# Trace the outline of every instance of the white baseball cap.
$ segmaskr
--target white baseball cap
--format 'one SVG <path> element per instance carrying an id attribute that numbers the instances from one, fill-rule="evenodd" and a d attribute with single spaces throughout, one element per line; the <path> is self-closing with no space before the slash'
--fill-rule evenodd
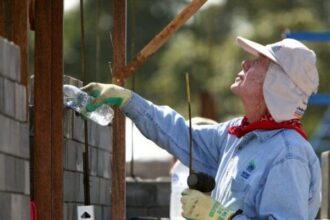
<path id="1" fill-rule="evenodd" d="M 281 41 L 271 44 L 265 46 L 241 37 L 237 37 L 237 41 L 240 47 L 249 53 L 258 56 L 261 54 L 273 61 L 269 66 L 265 79 L 263 87 L 263 91 L 265 102 L 270 113 L 275 121 L 279 122 L 294 119 L 300 119 L 306 110 L 309 96 L 317 92 L 319 81 L 318 72 L 316 66 L 316 54 L 299 41 L 292 39 L 284 39 Z"/>

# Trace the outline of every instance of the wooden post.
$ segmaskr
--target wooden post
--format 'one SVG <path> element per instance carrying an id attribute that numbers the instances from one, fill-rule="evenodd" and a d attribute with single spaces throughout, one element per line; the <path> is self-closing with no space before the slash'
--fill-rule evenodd
<path id="1" fill-rule="evenodd" d="M 0 36 L 4 37 L 11 41 L 12 41 L 20 47 L 21 57 L 21 78 L 20 82 L 27 87 L 28 76 L 27 71 L 27 62 L 28 58 L 27 53 L 28 19 L 28 0 L 0 0 Z"/>
<path id="2" fill-rule="evenodd" d="M 63 136 L 62 131 L 63 109 L 63 92 L 62 94 L 63 75 L 63 1 L 52 0 L 48 1 L 36 0 L 35 3 L 35 83 L 34 81 L 35 107 L 34 120 L 35 132 L 33 150 L 34 163 L 33 166 L 34 173 L 33 177 L 34 197 L 37 208 L 38 219 L 48 220 L 52 219 L 57 220 L 63 219 Z"/>
<path id="3" fill-rule="evenodd" d="M 125 118 L 122 112 L 117 108 L 115 108 L 115 116 L 113 122 L 113 128 L 112 163 L 112 219 L 119 220 L 126 220 L 126 198 L 125 189 L 126 185 L 125 180 Z M 124 85 L 124 81 L 121 75 L 119 70 L 125 66 L 126 62 L 126 15 L 127 11 L 126 0 L 114 0 L 114 10 L 113 17 L 114 21 L 113 38 L 113 83 L 122 86 Z"/>

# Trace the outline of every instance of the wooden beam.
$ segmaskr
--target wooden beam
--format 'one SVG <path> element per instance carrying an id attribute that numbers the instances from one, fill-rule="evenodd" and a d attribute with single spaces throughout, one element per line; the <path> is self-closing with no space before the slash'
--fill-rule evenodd
<path id="1" fill-rule="evenodd" d="M 51 90 L 52 107 L 51 105 L 52 113 L 52 169 L 52 218 L 54 220 L 59 220 L 63 219 L 63 146 L 63 82 L 63 74 L 64 70 L 63 53 L 63 22 L 64 0 L 52 0 L 52 13 L 51 15 L 52 21 L 51 25 L 52 29 L 52 66 L 51 79 L 52 83 Z"/>
<path id="2" fill-rule="evenodd" d="M 119 71 L 118 75 L 120 75 L 121 79 L 125 79 L 131 76 L 146 60 L 160 48 L 163 44 L 167 42 L 172 35 L 193 15 L 194 15 L 207 0 L 193 0 L 190 4 L 173 19 L 169 24 L 150 41 L 136 56 L 135 58 L 128 63 L 128 65 L 122 67 Z"/>
<path id="3" fill-rule="evenodd" d="M 125 213 L 126 215 L 126 196 L 125 189 L 126 185 L 125 180 L 125 118 L 122 112 L 117 108 L 115 108 L 115 116 L 113 122 L 113 129 L 112 162 L 112 219 L 119 220 L 125 220 L 126 218 Z M 127 11 L 126 0 L 113 0 L 114 11 L 113 16 L 114 21 L 113 38 L 113 73 L 114 71 L 113 79 L 113 83 L 122 86 L 124 85 L 123 77 L 120 74 L 119 70 L 125 66 L 126 62 L 126 17 Z"/>
<path id="4" fill-rule="evenodd" d="M 62 99 L 63 69 L 63 1 L 51 0 L 50 1 L 36 0 L 35 3 L 35 80 L 34 84 L 35 104 L 34 121 L 35 131 L 33 151 L 34 162 L 33 167 L 34 173 L 33 178 L 34 195 L 33 195 L 38 210 L 37 214 L 39 219 L 49 220 L 54 219 L 63 219 L 63 135 L 62 131 L 63 109 Z"/>
<path id="5" fill-rule="evenodd" d="M 51 6 L 44 1 L 40 0 L 36 0 L 35 5 L 35 61 L 34 94 L 34 123 L 35 131 L 33 149 L 34 159 L 33 170 L 34 172 L 33 177 L 34 199 L 38 210 L 37 217 L 39 219 L 51 220 L 52 191 L 51 168 L 52 163 L 51 158 L 52 145 L 51 124 L 51 111 L 51 73 L 52 54 L 51 41 L 52 37 L 51 28 Z"/>
<path id="6" fill-rule="evenodd" d="M 0 0 L 0 36 L 5 37 L 5 2 L 4 0 Z"/>

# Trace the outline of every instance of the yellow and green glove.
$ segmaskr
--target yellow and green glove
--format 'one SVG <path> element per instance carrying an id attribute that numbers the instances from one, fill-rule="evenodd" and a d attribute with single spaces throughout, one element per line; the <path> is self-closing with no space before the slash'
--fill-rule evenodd
<path id="1" fill-rule="evenodd" d="M 182 202 L 182 216 L 190 220 L 231 220 L 235 212 L 229 209 L 222 206 L 221 204 L 210 197 L 196 190 L 191 189 L 187 189 L 182 192 L 181 204 Z"/>
<path id="2" fill-rule="evenodd" d="M 87 111 L 93 111 L 97 108 L 101 106 L 102 104 L 106 104 L 112 106 L 117 106 L 121 108 L 122 107 L 126 104 L 132 95 L 131 91 L 122 87 L 112 84 L 105 84 L 92 82 L 80 89 L 84 91 L 95 98 L 93 102 L 86 107 Z"/>

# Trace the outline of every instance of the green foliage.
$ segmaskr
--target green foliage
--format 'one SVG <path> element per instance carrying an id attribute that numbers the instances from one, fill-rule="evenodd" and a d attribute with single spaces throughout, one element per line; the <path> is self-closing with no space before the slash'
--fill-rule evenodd
<path id="1" fill-rule="evenodd" d="M 236 73 L 240 71 L 240 64 L 242 60 L 251 57 L 236 46 L 235 37 L 239 35 L 267 44 L 280 40 L 283 32 L 287 29 L 294 31 L 329 31 L 330 15 L 330 0 L 288 0 L 268 1 L 256 0 L 252 1 L 224 0 L 219 4 L 214 4 L 200 11 L 181 29 L 128 80 L 127 85 L 129 89 L 134 81 L 134 88 L 138 93 L 156 103 L 169 105 L 187 117 L 185 77 L 186 72 L 190 72 L 193 115 L 198 115 L 200 110 L 199 92 L 205 90 L 209 91 L 217 102 L 218 120 L 237 115 L 242 114 L 242 108 L 237 98 L 232 95 L 229 88 L 235 77 Z M 111 76 L 107 62 L 112 61 L 112 48 L 110 34 L 113 30 L 112 2 L 101 0 L 100 15 L 100 20 L 96 21 L 96 1 L 86 1 L 85 8 L 86 67 L 87 79 L 86 83 L 92 81 L 111 82 Z M 174 16 L 189 2 L 184 0 L 170 1 L 148 0 L 139 1 L 128 0 L 127 14 L 127 52 L 128 60 L 132 59 L 161 29 L 171 21 Z M 80 26 L 79 9 L 65 15 L 64 32 L 64 39 L 65 73 L 73 76 L 82 79 L 80 65 Z M 330 64 L 327 60 L 330 56 L 330 43 L 306 43 L 318 54 L 318 65 L 320 76 L 320 93 L 329 92 L 330 77 L 327 77 Z M 309 134 L 313 132 L 325 109 L 310 106 L 304 118 L 305 127 Z M 100 60 L 96 61 L 96 35 L 101 38 Z M 96 62 L 100 63 L 100 72 L 96 73 Z"/>

